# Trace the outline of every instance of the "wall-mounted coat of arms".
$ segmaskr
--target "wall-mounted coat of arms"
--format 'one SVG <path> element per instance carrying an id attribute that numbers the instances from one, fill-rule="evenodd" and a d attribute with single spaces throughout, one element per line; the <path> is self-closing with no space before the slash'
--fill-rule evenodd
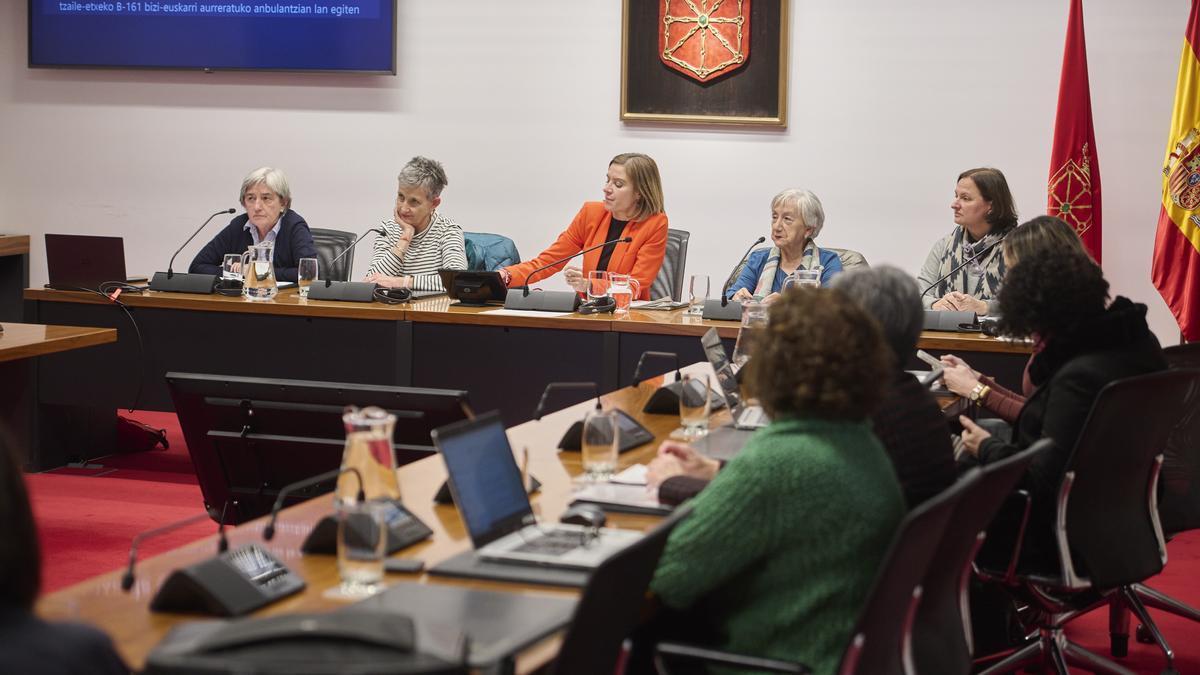
<path id="1" fill-rule="evenodd" d="M 697 81 L 705 82 L 734 71 L 743 66 L 749 57 L 750 41 L 750 0 L 659 0 L 659 19 L 660 23 L 659 44 L 660 58 L 667 66 Z"/>

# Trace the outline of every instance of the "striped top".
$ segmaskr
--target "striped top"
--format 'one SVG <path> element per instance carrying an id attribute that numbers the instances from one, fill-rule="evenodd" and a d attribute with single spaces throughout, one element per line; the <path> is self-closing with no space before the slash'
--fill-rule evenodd
<path id="1" fill-rule="evenodd" d="M 402 233 L 402 228 L 393 219 L 381 222 L 386 235 L 376 237 L 374 241 L 374 254 L 367 273 L 377 273 L 389 276 L 409 275 L 413 277 L 412 289 L 416 290 L 435 291 L 445 291 L 438 273 L 438 269 L 467 269 L 467 262 L 462 228 L 458 224 L 437 212 L 432 215 L 430 226 L 420 233 L 415 234 L 403 258 L 398 258 L 392 250 Z"/>

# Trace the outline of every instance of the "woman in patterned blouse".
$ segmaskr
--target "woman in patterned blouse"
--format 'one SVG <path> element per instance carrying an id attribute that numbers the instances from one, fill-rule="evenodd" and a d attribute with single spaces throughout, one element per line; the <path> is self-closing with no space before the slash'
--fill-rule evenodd
<path id="1" fill-rule="evenodd" d="M 406 164 L 398 176 L 398 187 L 393 219 L 381 223 L 386 234 L 375 238 L 374 255 L 364 280 L 386 287 L 433 291 L 444 290 L 438 273 L 439 269 L 465 269 L 467 265 L 462 227 L 436 210 L 441 202 L 441 192 L 448 182 L 442 165 L 437 161 L 417 156 Z"/>

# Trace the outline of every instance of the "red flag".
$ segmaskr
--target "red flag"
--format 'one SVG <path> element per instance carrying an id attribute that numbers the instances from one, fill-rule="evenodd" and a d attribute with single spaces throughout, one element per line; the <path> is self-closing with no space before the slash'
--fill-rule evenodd
<path id="1" fill-rule="evenodd" d="M 1095 260 L 1101 262 L 1101 186 L 1092 115 L 1082 8 L 1082 0 L 1071 0 L 1061 76 L 1054 137 L 1050 165 L 1048 187 L 1048 214 L 1061 218 L 1074 228 Z"/>
<path id="2" fill-rule="evenodd" d="M 1180 62 L 1175 101 L 1164 162 L 1162 200 L 1151 271 L 1152 281 L 1174 314 L 1185 339 L 1190 342 L 1200 340 L 1200 0 L 1193 0 Z"/>

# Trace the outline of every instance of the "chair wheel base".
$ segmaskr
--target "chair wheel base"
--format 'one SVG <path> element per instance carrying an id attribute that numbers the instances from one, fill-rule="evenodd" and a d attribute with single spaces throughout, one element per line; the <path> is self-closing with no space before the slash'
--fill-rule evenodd
<path id="1" fill-rule="evenodd" d="M 1127 635 L 1110 635 L 1110 652 L 1112 656 L 1119 658 L 1125 658 L 1128 654 L 1128 641 L 1129 639 Z"/>

